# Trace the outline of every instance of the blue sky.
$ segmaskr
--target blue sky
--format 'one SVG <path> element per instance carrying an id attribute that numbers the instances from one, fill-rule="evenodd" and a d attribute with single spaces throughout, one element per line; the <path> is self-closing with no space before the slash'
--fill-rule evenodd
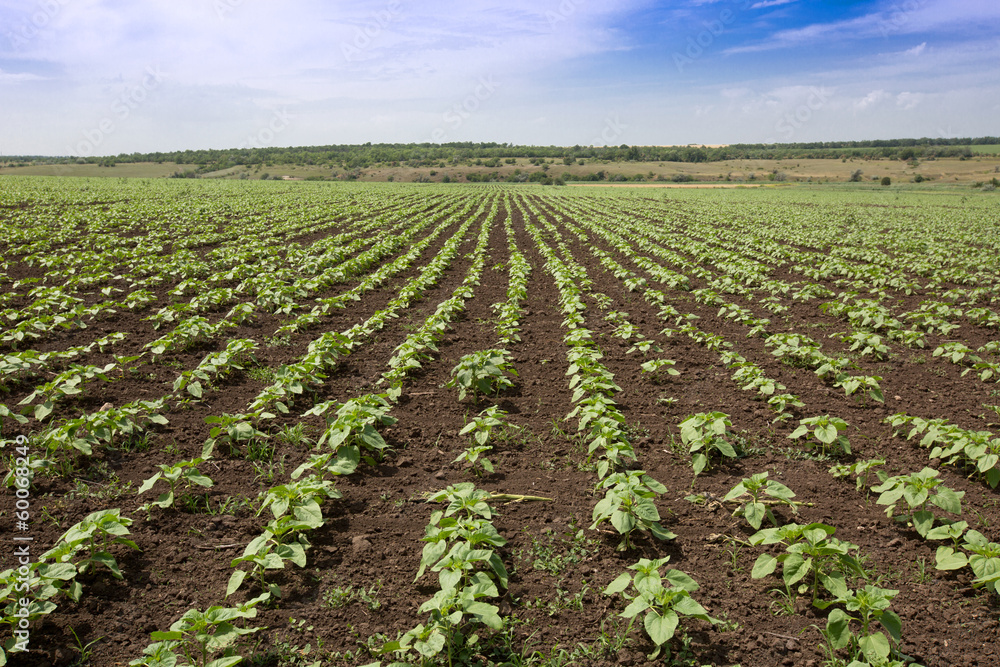
<path id="1" fill-rule="evenodd" d="M 1000 135 L 1000 3 L 995 0 L 880 0 L 876 1 L 738 0 L 617 1 L 579 0 L 379 0 L 373 1 L 155 0 L 129 4 L 107 0 L 0 0 L 0 151 L 4 154 L 95 155 L 187 149 L 377 142 L 480 141 L 565 145 L 722 143 Z"/>

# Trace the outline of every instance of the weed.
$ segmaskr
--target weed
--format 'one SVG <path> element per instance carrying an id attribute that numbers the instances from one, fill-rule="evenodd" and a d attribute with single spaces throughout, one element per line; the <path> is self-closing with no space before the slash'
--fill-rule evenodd
<path id="1" fill-rule="evenodd" d="M 544 571 L 554 576 L 561 576 L 566 569 L 595 556 L 599 550 L 600 542 L 586 536 L 584 530 L 577 528 L 575 517 L 571 523 L 568 531 L 559 536 L 552 530 L 544 531 L 542 540 L 531 535 L 532 544 L 526 559 L 523 551 L 519 552 L 519 557 L 525 560 L 530 559 L 533 569 Z"/>
<path id="2" fill-rule="evenodd" d="M 341 608 L 357 602 L 363 603 L 371 611 L 376 611 L 380 609 L 382 604 L 377 597 L 382 587 L 382 583 L 379 579 L 367 589 L 361 586 L 357 587 L 350 585 L 329 589 L 323 593 L 323 601 L 326 606 L 333 609 Z"/>
<path id="3" fill-rule="evenodd" d="M 298 448 L 310 448 L 315 442 L 306 435 L 306 428 L 305 424 L 300 422 L 292 426 L 285 425 L 275 436 L 277 440 Z"/>

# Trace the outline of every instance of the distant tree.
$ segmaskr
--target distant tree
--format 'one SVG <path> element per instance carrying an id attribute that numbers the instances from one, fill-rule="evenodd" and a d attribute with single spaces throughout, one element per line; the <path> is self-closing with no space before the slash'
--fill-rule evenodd
<path id="1" fill-rule="evenodd" d="M 891 178 L 888 176 L 884 176 L 881 180 L 880 182 L 881 186 L 890 186 L 891 184 Z"/>
<path id="2" fill-rule="evenodd" d="M 862 179 L 862 173 L 863 173 L 861 169 L 857 169 L 852 173 L 850 177 L 849 182 L 860 182 Z"/>

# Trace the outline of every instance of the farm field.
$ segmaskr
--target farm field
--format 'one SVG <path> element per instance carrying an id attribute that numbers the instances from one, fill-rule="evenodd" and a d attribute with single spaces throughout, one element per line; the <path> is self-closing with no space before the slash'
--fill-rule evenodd
<path id="1" fill-rule="evenodd" d="M 1000 665 L 1000 207 L 994 193 L 801 188 L 671 189 L 163 180 L 57 179 L 5 176 L 0 182 L 0 430 L 3 439 L 0 502 L 3 665 L 171 665 L 169 654 L 189 656 L 190 664 L 274 666 L 428 664 L 509 665 L 845 665 L 851 664 Z M 15 650 L 20 609 L 29 620 L 28 653 Z M 29 574 L 19 574 L 18 550 L 30 543 Z M 25 575 L 32 604 L 20 604 Z"/>

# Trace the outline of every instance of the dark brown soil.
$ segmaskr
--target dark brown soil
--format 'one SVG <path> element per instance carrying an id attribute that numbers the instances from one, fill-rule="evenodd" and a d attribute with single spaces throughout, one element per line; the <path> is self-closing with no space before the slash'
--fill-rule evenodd
<path id="1" fill-rule="evenodd" d="M 678 538 L 664 543 L 642 536 L 629 552 L 617 552 L 618 535 L 590 529 L 597 477 L 567 415 L 572 409 L 558 291 L 525 225 L 548 221 L 562 228 L 556 211 L 584 227 L 601 207 L 641 222 L 658 210 L 664 219 L 704 219 L 701 201 L 642 199 L 642 211 L 590 194 L 560 199 L 511 191 L 466 190 L 462 196 L 494 199 L 519 198 L 545 217 L 526 219 L 511 205 L 516 245 L 533 266 L 518 344 L 509 347 L 519 374 L 513 389 L 475 404 L 443 386 L 461 355 L 498 346 L 492 304 L 506 300 L 508 251 L 502 203 L 492 222 L 487 266 L 462 318 L 450 325 L 433 360 L 410 378 L 392 415 L 399 421 L 382 431 L 392 450 L 383 462 L 337 479 L 342 498 L 324 503 L 325 526 L 309 532 L 308 566 L 270 574 L 283 590 L 281 602 L 261 609 L 242 654 L 258 665 L 363 665 L 377 660 L 365 650 L 427 619 L 417 609 L 436 589 L 433 574 L 414 582 L 432 506 L 423 495 L 466 480 L 492 492 L 546 496 L 552 501 L 498 504 L 495 525 L 508 544 L 499 550 L 512 577 L 497 605 L 510 621 L 506 639 L 489 641 L 489 659 L 497 664 L 523 657 L 525 664 L 646 665 L 653 646 L 638 623 L 626 633 L 622 599 L 603 596 L 601 591 L 639 558 L 664 558 L 701 584 L 695 596 L 721 624 L 684 621 L 672 646 L 679 665 L 822 665 L 824 613 L 800 599 L 790 614 L 782 612 L 775 578 L 751 579 L 752 564 L 764 549 L 744 543 L 754 530 L 718 503 L 694 504 L 684 498 L 693 493 L 722 496 L 743 478 L 764 471 L 792 489 L 805 504 L 796 515 L 779 509 L 780 520 L 834 525 L 839 538 L 857 544 L 873 584 L 900 591 L 891 608 L 903 619 L 902 651 L 924 665 L 1000 665 L 999 600 L 972 585 L 970 571 L 942 572 L 933 569 L 936 546 L 889 518 L 871 496 L 827 472 L 836 463 L 885 456 L 888 474 L 910 473 L 931 464 L 926 452 L 882 422 L 893 412 L 948 419 L 969 430 L 996 429 L 997 417 L 982 406 L 998 403 L 996 390 L 944 360 L 894 344 L 884 363 L 853 357 L 865 373 L 882 375 L 885 404 L 855 401 L 817 379 L 812 370 L 781 365 L 759 339 L 681 291 L 665 290 L 678 312 L 698 315 L 697 327 L 722 336 L 807 405 L 789 422 L 773 424 L 771 410 L 736 385 L 717 355 L 684 335 L 664 336 L 659 310 L 602 267 L 587 245 L 563 229 L 567 249 L 612 304 L 606 311 L 589 295 L 585 318 L 621 391 L 614 397 L 631 428 L 639 466 L 669 489 L 657 502 L 664 523 Z M 231 564 L 270 518 L 256 513 L 256 494 L 287 479 L 311 451 L 277 437 L 280 428 L 302 422 L 314 439 L 321 421 L 298 416 L 315 403 L 372 393 L 394 350 L 464 280 L 479 228 L 479 219 L 466 234 L 458 257 L 435 286 L 334 369 L 322 385 L 271 425 L 273 453 L 260 462 L 247 451 L 221 451 L 201 469 L 215 484 L 188 507 L 139 511 L 154 495 L 134 492 L 161 465 L 197 456 L 209 432 L 206 416 L 242 412 L 268 382 L 254 369 L 235 373 L 187 406 L 165 413 L 170 425 L 152 429 L 148 451 L 106 448 L 79 460 L 69 477 L 40 477 L 32 493 L 32 553 L 44 552 L 69 527 L 97 509 L 121 508 L 139 551 L 115 547 L 123 581 L 100 569 L 86 576 L 79 604 L 59 597 L 57 610 L 31 628 L 31 652 L 10 659 L 16 666 L 126 665 L 188 609 L 243 602 L 253 596 L 247 585 L 225 600 Z M 255 338 L 261 366 L 272 369 L 297 360 L 320 332 L 345 330 L 381 309 L 434 257 L 461 222 L 456 220 L 408 269 L 344 310 L 333 310 L 318 327 L 267 347 L 283 317 L 269 315 L 231 331 L 230 338 Z M 227 343 L 221 339 L 93 385 L 58 408 L 54 419 L 167 394 L 175 377 Z M 747 455 L 694 477 L 676 425 L 691 413 L 727 412 Z M 469 444 L 459 432 L 470 417 L 489 405 L 499 405 L 517 429 L 488 454 L 497 471 L 479 478 L 452 460 Z M 139 313 L 119 312 L 82 330 L 55 333 L 34 347 L 40 351 L 66 349 L 118 330 L 130 334 L 116 354 L 135 354 L 159 335 Z M 827 355 L 845 354 L 846 346 L 826 335 L 850 325 L 819 313 L 819 301 L 793 302 L 786 318 L 772 316 L 751 299 L 726 294 L 725 298 L 773 320 L 772 331 L 801 331 L 822 342 Z M 962 520 L 999 542 L 1000 495 L 962 469 L 940 467 L 945 484 L 965 493 Z M 787 437 L 801 418 L 826 413 L 847 420 L 853 455 L 834 461 Z M 604 317 L 611 310 L 623 311 L 644 336 L 656 341 L 681 374 L 655 385 Z M 337 194 L 330 215 L 275 243 L 308 244 L 342 231 L 359 218 L 336 214 Z M 386 225 L 405 220 L 415 200 L 413 190 L 384 191 Z M 22 264 L 18 247 L 0 245 L 9 263 L 2 287 L 45 271 Z M 5 380 L 3 402 L 14 407 L 43 377 Z M 954 335 L 975 346 L 998 337 L 995 332 L 967 324 Z M 0 529 L 15 536 L 12 492 L 0 500 Z M 37 421 L 21 426 L 5 421 L 3 437 L 33 436 Z M 433 217 L 450 208 L 451 197 L 428 202 L 417 215 Z M 264 199 L 257 214 L 279 223 L 295 206 L 272 210 Z M 589 242 L 639 273 L 639 269 L 598 236 Z M 23 218 L 32 206 L 0 212 L 0 228 Z M 312 297 L 332 297 L 358 284 L 359 277 Z M 115 358 L 97 353 L 74 363 L 104 365 Z M 780 268 L 770 277 L 793 282 L 803 277 Z M 898 311 L 911 310 L 926 294 L 904 299 Z M 24 308 L 31 300 L 17 296 L 3 307 Z M 369 591 L 376 604 L 343 593 Z M 81 663 L 80 644 L 91 644 L 89 661 Z M 0 568 L 12 566 L 11 548 L 5 548 Z M 174 283 L 156 288 L 161 304 Z"/>

